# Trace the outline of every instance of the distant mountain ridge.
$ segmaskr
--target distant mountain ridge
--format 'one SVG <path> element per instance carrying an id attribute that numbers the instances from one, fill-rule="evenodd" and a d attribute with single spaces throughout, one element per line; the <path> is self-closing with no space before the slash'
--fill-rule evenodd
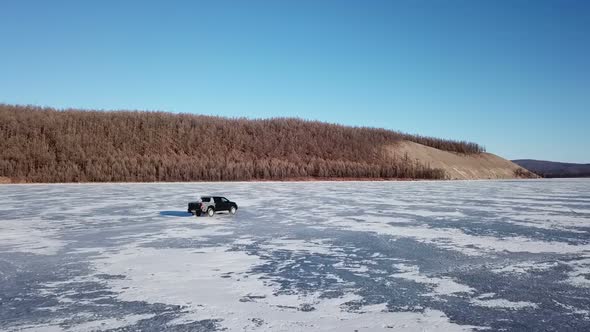
<path id="1" fill-rule="evenodd" d="M 514 163 L 534 173 L 547 178 L 560 178 L 583 177 L 590 177 L 590 164 L 581 164 L 557 162 L 539 160 L 525 159 L 520 159 L 518 160 L 513 160 Z"/>

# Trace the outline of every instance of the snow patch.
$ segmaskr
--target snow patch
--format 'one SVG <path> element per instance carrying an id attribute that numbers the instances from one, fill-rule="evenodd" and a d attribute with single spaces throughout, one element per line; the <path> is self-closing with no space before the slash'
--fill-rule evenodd
<path id="1" fill-rule="evenodd" d="M 305 240 L 285 238 L 280 238 L 278 239 L 274 239 L 266 243 L 259 245 L 259 248 L 267 250 L 279 250 L 298 251 L 314 254 L 329 255 L 333 253 L 330 248 L 329 239 L 321 240 Z"/>
<path id="2" fill-rule="evenodd" d="M 439 295 L 450 295 L 458 293 L 473 293 L 474 289 L 466 285 L 460 284 L 448 277 L 429 277 L 420 273 L 419 266 L 403 264 L 394 264 L 394 266 L 402 272 L 391 275 L 391 277 L 396 278 L 414 281 L 415 283 L 426 284 L 432 287 L 432 295 L 436 296 Z"/>
<path id="3" fill-rule="evenodd" d="M 491 271 L 495 273 L 500 273 L 500 274 L 504 273 L 513 274 L 527 274 L 533 272 L 540 272 L 549 270 L 558 266 L 559 264 L 556 262 L 524 262 L 521 263 L 505 266 L 501 268 L 492 269 Z"/>
<path id="4" fill-rule="evenodd" d="M 576 260 L 568 262 L 568 264 L 572 270 L 568 274 L 568 278 L 564 282 L 572 285 L 578 287 L 590 288 L 590 256 L 584 256 L 583 258 Z"/>
<path id="5" fill-rule="evenodd" d="M 522 301 L 514 302 L 504 299 L 481 299 L 477 298 L 471 300 L 471 303 L 478 306 L 492 308 L 501 308 L 514 310 L 529 309 L 527 308 L 537 309 L 538 305 L 534 303 L 530 302 Z"/>
<path id="6" fill-rule="evenodd" d="M 41 220 L 36 219 L 34 220 L 4 220 L 0 221 L 0 251 L 7 252 L 21 252 L 30 253 L 38 255 L 55 255 L 68 243 L 57 238 L 57 231 L 46 222 Z"/>

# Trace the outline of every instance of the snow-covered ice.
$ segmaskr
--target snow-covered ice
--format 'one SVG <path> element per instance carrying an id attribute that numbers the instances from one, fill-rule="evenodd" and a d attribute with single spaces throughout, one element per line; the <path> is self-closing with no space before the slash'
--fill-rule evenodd
<path id="1" fill-rule="evenodd" d="M 212 183 L 8 185 L 0 185 L 0 331 L 182 330 L 201 331 L 374 331 L 384 330 L 426 331 L 590 329 L 590 181 L 582 179 L 520 181 Z M 187 215 L 185 206 L 202 192 L 224 195 L 241 206 L 236 217 L 221 213 L 212 218 Z"/>

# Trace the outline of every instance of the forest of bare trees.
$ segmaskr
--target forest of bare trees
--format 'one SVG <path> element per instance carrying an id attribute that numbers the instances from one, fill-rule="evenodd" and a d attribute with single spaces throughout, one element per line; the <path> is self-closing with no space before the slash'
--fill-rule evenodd
<path id="1" fill-rule="evenodd" d="M 207 116 L 158 112 L 58 110 L 46 108 L 0 104 L 0 176 L 16 182 L 202 181 L 224 181 L 305 178 L 401 178 L 436 179 L 444 178 L 444 172 L 402 157 L 395 159 L 386 156 L 379 148 L 403 140 L 409 140 L 443 150 L 459 153 L 481 153 L 483 148 L 473 143 L 410 135 L 383 129 L 350 127 L 311 121 L 281 118 L 261 120 L 235 119 Z"/>

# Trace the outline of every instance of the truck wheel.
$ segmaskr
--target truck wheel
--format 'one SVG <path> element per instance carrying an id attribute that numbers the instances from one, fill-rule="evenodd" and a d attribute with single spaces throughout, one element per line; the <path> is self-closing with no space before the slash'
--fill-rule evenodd
<path id="1" fill-rule="evenodd" d="M 199 210 L 198 209 L 195 213 L 196 218 L 197 217 L 201 216 L 202 212 Z"/>
<path id="2" fill-rule="evenodd" d="M 229 212 L 231 215 L 235 215 L 237 211 L 235 207 L 231 207 L 229 211 Z"/>
<path id="3" fill-rule="evenodd" d="M 209 217 L 213 217 L 215 213 L 214 209 L 210 207 L 207 211 L 207 213 Z"/>

